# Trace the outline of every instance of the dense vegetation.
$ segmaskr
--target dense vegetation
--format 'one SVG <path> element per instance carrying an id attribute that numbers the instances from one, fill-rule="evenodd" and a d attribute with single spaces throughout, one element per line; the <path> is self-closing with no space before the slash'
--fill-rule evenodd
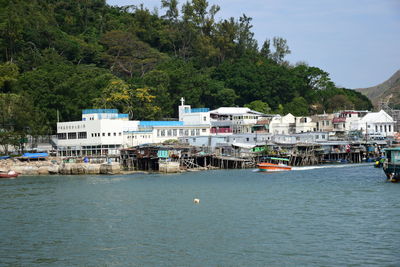
<path id="1" fill-rule="evenodd" d="M 8 138 L 13 135 L 54 133 L 58 113 L 61 121 L 79 120 L 82 108 L 117 108 L 130 114 L 132 119 L 158 119 L 176 117 L 176 108 L 182 95 L 193 107 L 246 106 L 268 113 L 290 113 L 302 115 L 346 109 L 368 109 L 372 107 L 370 101 L 358 92 L 336 87 L 324 70 L 304 64 L 291 65 L 284 58 L 290 51 L 285 39 L 278 37 L 268 39 L 259 47 L 252 31 L 251 19 L 245 15 L 239 18 L 232 18 L 216 21 L 215 16 L 219 10 L 218 6 L 209 6 L 206 0 L 191 0 L 179 6 L 177 0 L 161 0 L 161 11 L 150 11 L 142 6 L 111 7 L 103 0 L 0 0 L 0 72 L 1 138 Z"/>

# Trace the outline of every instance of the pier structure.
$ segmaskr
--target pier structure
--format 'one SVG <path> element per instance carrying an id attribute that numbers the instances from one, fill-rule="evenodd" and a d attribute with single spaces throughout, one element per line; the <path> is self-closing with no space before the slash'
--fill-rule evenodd
<path id="1" fill-rule="evenodd" d="M 144 171 L 177 172 L 185 170 L 202 170 L 218 168 L 219 169 L 233 169 L 252 168 L 256 167 L 258 163 L 262 162 L 264 157 L 277 157 L 288 158 L 290 166 L 308 166 L 333 163 L 360 163 L 381 155 L 381 147 L 376 144 L 370 143 L 348 142 L 321 143 L 273 144 L 268 144 L 245 150 L 241 147 L 231 146 L 230 150 L 226 145 L 212 149 L 208 147 L 197 147 L 183 144 L 163 145 L 162 144 L 138 146 L 121 150 L 121 156 L 120 161 L 123 169 L 127 170 Z"/>

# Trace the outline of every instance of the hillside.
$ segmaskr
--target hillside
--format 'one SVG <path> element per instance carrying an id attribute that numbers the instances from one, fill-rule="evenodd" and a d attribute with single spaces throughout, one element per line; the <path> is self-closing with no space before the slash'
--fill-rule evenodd
<path id="1" fill-rule="evenodd" d="M 54 133 L 57 120 L 68 121 L 79 120 L 83 108 L 115 108 L 137 120 L 158 120 L 177 117 L 177 106 L 181 97 L 194 107 L 247 106 L 259 111 L 284 114 L 291 113 L 297 116 L 346 109 L 369 109 L 373 106 L 367 97 L 353 90 L 337 87 L 326 72 L 318 67 L 301 64 L 293 65 L 284 59 L 291 52 L 285 38 L 271 36 L 262 44 L 258 44 L 252 31 L 252 19 L 244 14 L 238 18 L 217 19 L 220 8 L 214 5 L 210 6 L 206 0 L 190 0 L 181 5 L 175 0 L 160 0 L 163 8 L 158 12 L 153 12 L 142 5 L 119 7 L 107 5 L 105 0 L 82 1 L 78 0 L 32 0 L 28 1 L 5 1 L 0 7 L 0 108 L 0 128 L 5 133 L 16 133 L 15 138 L 28 134 L 33 135 Z"/>
<path id="2" fill-rule="evenodd" d="M 375 107 L 378 108 L 381 101 L 389 99 L 389 105 L 393 108 L 400 109 L 400 70 L 399 70 L 394 74 L 386 81 L 378 85 L 371 87 L 367 88 L 363 88 L 355 89 L 360 92 L 369 98 Z"/>

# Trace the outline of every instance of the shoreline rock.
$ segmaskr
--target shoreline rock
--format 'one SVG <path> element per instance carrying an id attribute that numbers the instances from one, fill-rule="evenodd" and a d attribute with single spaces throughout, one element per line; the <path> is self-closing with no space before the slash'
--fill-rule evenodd
<path id="1" fill-rule="evenodd" d="M 63 162 L 59 159 L 48 160 L 32 161 L 21 161 L 14 159 L 9 159 L 5 160 L 0 160 L 0 170 L 3 171 L 13 170 L 23 175 L 73 175 L 96 174 L 121 174 L 121 167 L 120 163 L 116 162 L 110 163 L 95 164 L 91 163 L 69 163 Z"/>

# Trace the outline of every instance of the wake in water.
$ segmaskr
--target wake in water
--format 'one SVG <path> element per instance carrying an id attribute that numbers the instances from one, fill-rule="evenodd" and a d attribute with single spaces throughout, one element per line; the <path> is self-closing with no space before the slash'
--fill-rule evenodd
<path id="1" fill-rule="evenodd" d="M 320 169 L 337 168 L 343 168 L 361 166 L 372 166 L 371 163 L 360 163 L 358 164 L 347 164 L 329 165 L 312 166 L 296 167 L 292 167 L 292 170 L 300 171 L 305 170 Z"/>
<path id="2" fill-rule="evenodd" d="M 371 163 L 360 163 L 356 164 L 346 164 L 328 165 L 310 166 L 296 167 L 292 167 L 292 171 L 301 171 L 317 169 L 321 169 L 338 168 L 344 168 L 362 166 L 368 167 L 372 166 Z M 257 169 L 254 169 L 253 172 L 261 172 Z M 264 172 L 267 173 L 273 173 L 271 172 Z"/>

